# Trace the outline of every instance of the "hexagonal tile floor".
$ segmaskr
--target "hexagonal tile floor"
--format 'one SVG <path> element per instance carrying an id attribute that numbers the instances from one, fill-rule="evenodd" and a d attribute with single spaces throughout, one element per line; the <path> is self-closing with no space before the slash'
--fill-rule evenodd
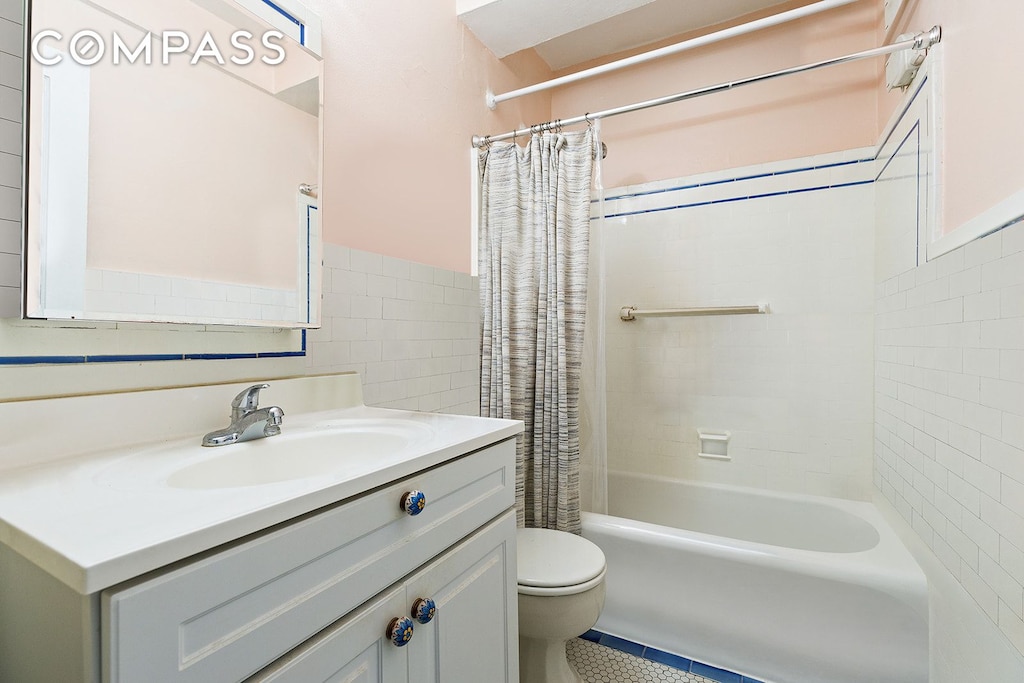
<path id="1" fill-rule="evenodd" d="M 586 683 L 717 683 L 711 679 L 673 668 L 589 641 L 577 638 L 570 641 L 567 646 L 568 659 L 576 668 Z"/>

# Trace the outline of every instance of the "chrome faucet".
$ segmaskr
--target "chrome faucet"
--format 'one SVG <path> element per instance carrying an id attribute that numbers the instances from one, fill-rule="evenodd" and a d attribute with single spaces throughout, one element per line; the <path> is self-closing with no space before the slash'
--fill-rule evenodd
<path id="1" fill-rule="evenodd" d="M 269 388 L 269 384 L 258 384 L 250 387 L 238 394 L 232 401 L 231 423 L 228 427 L 208 433 L 203 437 L 202 446 L 222 446 L 249 440 L 279 435 L 284 414 L 282 409 L 276 406 L 265 408 L 258 408 L 259 391 Z"/>

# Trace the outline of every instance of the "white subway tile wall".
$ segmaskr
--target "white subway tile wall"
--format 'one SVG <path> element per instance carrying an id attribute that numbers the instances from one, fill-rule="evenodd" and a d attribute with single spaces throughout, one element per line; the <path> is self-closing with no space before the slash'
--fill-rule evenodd
<path id="1" fill-rule="evenodd" d="M 21 246 L 22 239 L 21 216 L 22 97 L 23 41 L 23 0 L 0 0 L 0 318 L 20 316 Z"/>
<path id="2" fill-rule="evenodd" d="M 871 496 L 873 254 L 872 150 L 853 151 L 607 191 L 605 235 L 607 272 L 608 455 L 610 467 L 665 476 L 866 500 Z M 619 308 L 629 305 L 644 308 L 750 305 L 769 302 L 769 315 L 619 320 Z M 699 458 L 698 430 L 731 431 L 730 462 Z"/>
<path id="3" fill-rule="evenodd" d="M 480 309 L 478 279 L 465 274 L 330 244 L 324 248 L 324 281 L 323 328 L 309 331 L 307 369 L 310 373 L 356 371 L 362 376 L 365 403 L 384 407 L 475 415 L 479 414 Z"/>
<path id="4" fill-rule="evenodd" d="M 1024 221 L 1004 229 L 877 285 L 876 347 L 875 484 L 970 595 L 1018 649 L 1024 651 Z"/>
<path id="5" fill-rule="evenodd" d="M 1024 650 L 1024 507 L 1021 503 L 1024 486 L 1024 382 L 1018 362 L 1024 351 L 1024 226 L 1016 225 L 925 262 L 922 248 L 937 231 L 934 120 L 938 90 L 923 86 L 897 121 L 879 155 L 876 187 L 875 444 L 874 484 L 933 555 L 922 560 L 933 583 L 964 592 L 962 596 L 947 594 L 937 601 L 934 638 L 944 644 L 936 658 L 938 680 L 1005 680 L 980 674 L 979 653 L 1002 651 L 993 641 L 983 645 L 978 638 L 980 619 L 1003 634 L 1018 657 Z M 971 642 L 966 642 L 961 624 L 973 622 Z M 993 654 L 991 662 L 1012 660 Z"/>

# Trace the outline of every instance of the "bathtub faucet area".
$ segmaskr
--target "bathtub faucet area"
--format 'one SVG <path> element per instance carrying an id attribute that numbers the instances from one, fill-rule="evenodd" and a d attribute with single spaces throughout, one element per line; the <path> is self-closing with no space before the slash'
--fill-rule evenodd
<path id="1" fill-rule="evenodd" d="M 231 422 L 228 427 L 208 433 L 203 437 L 202 445 L 210 447 L 227 445 L 255 439 L 280 435 L 284 412 L 280 407 L 274 406 L 266 408 L 258 408 L 259 393 L 270 386 L 266 383 L 251 386 L 238 394 L 232 401 Z"/>

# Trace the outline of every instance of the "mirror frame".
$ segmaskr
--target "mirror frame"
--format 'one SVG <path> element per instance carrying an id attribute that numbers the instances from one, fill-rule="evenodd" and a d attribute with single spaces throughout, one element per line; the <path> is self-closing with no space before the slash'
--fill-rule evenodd
<path id="1" fill-rule="evenodd" d="M 23 251 L 23 318 L 42 319 L 172 323 L 305 329 L 321 326 L 322 276 L 322 239 L 318 194 L 323 168 L 323 86 L 322 29 L 318 16 L 294 0 L 191 0 L 195 5 L 217 14 L 216 7 L 238 14 L 238 9 L 291 39 L 317 60 L 319 91 L 317 177 L 296 187 L 295 221 L 297 272 L 295 290 L 231 284 L 179 277 L 86 268 L 88 191 L 80 179 L 88 176 L 88 117 L 70 123 L 70 132 L 53 140 L 47 136 L 46 143 L 62 150 L 61 163 L 50 163 L 45 180 L 37 179 L 38 184 L 56 185 L 60 190 L 46 193 L 35 211 L 48 219 L 30 222 L 33 181 L 29 173 L 33 136 L 29 130 L 30 92 L 41 84 L 32 82 L 31 52 L 26 51 L 24 160 L 25 244 Z M 172 293 L 173 309 L 136 311 L 125 310 L 146 291 L 155 289 Z M 85 290 L 105 294 L 118 304 L 107 306 L 115 310 L 88 310 Z M 33 43 L 33 5 L 46 0 L 28 0 L 26 10 L 28 45 Z M 85 5 L 110 13 L 105 7 L 89 0 L 78 0 Z M 188 308 L 177 300 L 179 293 L 187 293 Z M 86 78 L 84 96 L 90 97 Z M 82 84 L 71 84 L 81 92 Z M 60 103 L 47 102 L 50 108 Z"/>

